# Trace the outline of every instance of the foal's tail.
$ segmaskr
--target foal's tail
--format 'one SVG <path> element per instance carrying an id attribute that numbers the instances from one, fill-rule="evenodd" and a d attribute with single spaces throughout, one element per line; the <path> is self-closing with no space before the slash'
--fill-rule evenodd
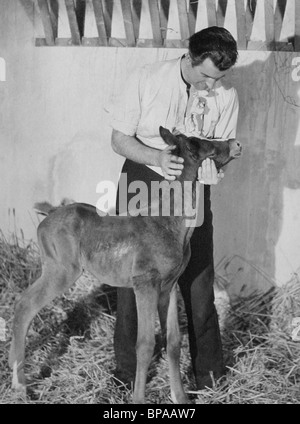
<path id="1" fill-rule="evenodd" d="M 65 206 L 69 204 L 75 203 L 74 201 L 66 198 L 64 198 L 59 206 L 56 206 L 56 207 L 52 205 L 48 202 L 38 202 L 34 204 L 34 208 L 38 214 L 42 215 L 47 216 L 59 208 L 63 206 Z"/>

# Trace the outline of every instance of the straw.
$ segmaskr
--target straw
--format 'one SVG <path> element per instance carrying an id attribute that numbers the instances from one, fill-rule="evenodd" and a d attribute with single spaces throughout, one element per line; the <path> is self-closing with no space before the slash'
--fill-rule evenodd
<path id="1" fill-rule="evenodd" d="M 28 386 L 28 399 L 19 400 L 11 389 L 11 372 L 7 363 L 14 304 L 24 289 L 36 279 L 40 272 L 40 262 L 37 246 L 33 243 L 15 239 L 9 241 L 0 233 L 0 316 L 6 320 L 6 341 L 0 341 L 0 403 L 67 404 L 129 404 L 133 394 L 128 388 L 118 389 L 112 380 L 115 365 L 113 339 L 116 309 L 116 289 L 109 287 L 99 288 L 95 279 L 85 273 L 68 292 L 56 299 L 36 316 L 29 330 L 26 346 L 26 371 Z M 271 404 L 300 403 L 300 343 L 291 339 L 291 320 L 300 315 L 300 281 L 297 275 L 283 287 L 274 289 L 266 293 L 256 293 L 231 304 L 225 291 L 216 291 L 216 303 L 221 325 L 225 361 L 227 368 L 226 378 L 216 381 L 213 388 L 197 391 L 191 368 L 186 318 L 182 299 L 179 295 L 179 315 L 182 334 L 181 370 L 184 387 L 193 403 L 218 404 Z M 159 326 L 157 322 L 158 347 L 149 371 L 149 381 L 146 390 L 146 403 L 162 404 L 171 403 L 167 359 L 159 335 Z"/>

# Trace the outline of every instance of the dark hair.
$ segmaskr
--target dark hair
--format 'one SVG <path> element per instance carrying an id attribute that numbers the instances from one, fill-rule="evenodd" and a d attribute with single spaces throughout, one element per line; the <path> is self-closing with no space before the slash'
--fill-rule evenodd
<path id="1" fill-rule="evenodd" d="M 237 45 L 235 40 L 229 31 L 224 28 L 213 26 L 202 30 L 192 35 L 189 40 L 189 52 L 193 66 L 200 65 L 206 58 L 210 58 L 216 67 L 221 71 L 227 70 L 235 64 L 238 56 Z"/>

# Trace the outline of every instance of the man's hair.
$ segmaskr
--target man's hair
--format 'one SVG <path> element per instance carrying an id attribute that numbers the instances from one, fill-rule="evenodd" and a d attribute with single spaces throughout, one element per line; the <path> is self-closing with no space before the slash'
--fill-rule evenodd
<path id="1" fill-rule="evenodd" d="M 192 35 L 189 40 L 189 52 L 191 59 L 192 66 L 200 65 L 206 58 L 210 58 L 214 64 L 220 71 L 224 71 L 230 68 L 236 63 L 238 55 L 236 42 L 230 32 L 224 28 L 213 26 L 202 30 Z"/>

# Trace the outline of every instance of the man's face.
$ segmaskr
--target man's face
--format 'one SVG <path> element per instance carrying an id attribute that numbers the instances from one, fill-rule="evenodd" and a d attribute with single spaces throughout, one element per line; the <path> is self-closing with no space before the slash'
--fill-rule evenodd
<path id="1" fill-rule="evenodd" d="M 207 90 L 208 92 L 213 89 L 217 81 L 224 77 L 227 74 L 228 70 L 224 71 L 220 71 L 214 64 L 210 58 L 206 58 L 201 64 L 193 67 L 191 61 L 189 57 L 185 58 L 187 59 L 186 65 L 183 70 L 183 76 L 186 81 L 193 86 L 197 90 Z"/>

